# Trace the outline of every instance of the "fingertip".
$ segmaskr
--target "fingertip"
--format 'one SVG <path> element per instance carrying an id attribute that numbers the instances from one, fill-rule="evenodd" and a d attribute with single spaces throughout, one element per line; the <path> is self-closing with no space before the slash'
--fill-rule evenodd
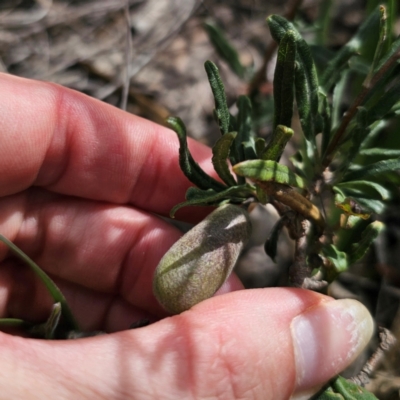
<path id="1" fill-rule="evenodd" d="M 367 309 L 359 301 L 348 299 L 327 302 L 323 302 L 294 318 L 291 324 L 294 348 L 296 371 L 296 391 L 308 390 L 322 384 L 346 368 L 362 351 L 371 339 L 374 329 L 373 319 Z"/>

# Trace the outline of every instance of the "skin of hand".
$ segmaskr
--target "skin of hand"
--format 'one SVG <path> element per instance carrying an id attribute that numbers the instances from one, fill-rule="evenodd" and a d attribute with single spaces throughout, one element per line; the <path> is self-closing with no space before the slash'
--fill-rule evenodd
<path id="1" fill-rule="evenodd" d="M 0 232 L 33 258 L 58 283 L 83 330 L 106 330 L 109 335 L 66 341 L 49 341 L 29 339 L 0 332 L 0 399 L 224 399 L 305 399 L 324 383 L 351 363 L 366 345 L 373 332 L 372 318 L 362 305 L 352 300 L 335 301 L 327 296 L 305 290 L 285 288 L 243 290 L 240 281 L 233 275 L 216 296 L 179 315 L 171 317 L 159 306 L 152 293 L 152 275 L 161 257 L 180 236 L 180 232 L 155 214 L 167 216 L 171 208 L 182 200 L 190 184 L 180 171 L 178 163 L 178 140 L 173 132 L 79 93 L 56 85 L 0 74 Z M 45 321 L 51 307 L 51 300 L 42 286 L 23 265 L 10 256 L 6 246 L 0 244 L 0 317 L 17 317 L 35 321 Z M 212 172 L 210 149 L 191 140 L 189 145 L 194 157 L 207 172 Z M 177 217 L 194 223 L 206 215 L 206 209 L 182 209 Z M 142 318 L 147 318 L 155 323 L 139 329 L 127 330 L 130 324 Z"/>

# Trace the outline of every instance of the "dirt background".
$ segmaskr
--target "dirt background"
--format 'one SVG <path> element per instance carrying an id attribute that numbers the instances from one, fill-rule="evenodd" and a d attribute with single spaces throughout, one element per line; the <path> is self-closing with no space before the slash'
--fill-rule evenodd
<path id="1" fill-rule="evenodd" d="M 213 144 L 219 135 L 212 116 L 213 101 L 203 66 L 205 60 L 210 59 L 218 64 L 226 89 L 229 103 L 233 104 L 237 96 L 248 92 L 248 85 L 233 74 L 217 54 L 203 28 L 204 21 L 211 19 L 219 24 L 239 51 L 242 63 L 258 71 L 271 40 L 264 18 L 273 13 L 283 15 L 298 5 L 297 15 L 304 21 L 314 21 L 323 0 L 286 1 L 282 0 L 261 1 L 257 0 L 79 0 L 0 0 L 0 71 L 30 78 L 55 82 L 82 92 L 118 107 L 160 123 L 169 115 L 178 115 L 185 121 L 190 136 L 209 145 Z M 389 327 L 400 340 L 399 286 L 400 282 L 399 258 L 400 254 L 400 215 L 395 207 L 386 217 L 389 227 L 366 259 L 344 274 L 329 289 L 330 294 L 338 298 L 348 297 L 358 299 L 368 306 L 378 324 Z M 262 287 L 284 284 L 283 278 L 291 261 L 291 242 L 282 239 L 278 263 L 274 264 L 265 254 L 262 246 L 276 217 L 270 208 L 258 207 L 253 214 L 255 233 L 237 268 L 238 273 L 248 287 Z M 338 48 L 350 38 L 365 16 L 366 0 L 335 0 L 331 12 L 331 32 L 328 37 L 328 46 L 333 49 Z M 400 346 L 396 345 L 389 352 L 374 375 L 368 388 L 374 391 L 379 399 L 400 399 Z M 353 375 L 377 346 L 377 339 L 346 374 Z M 272 61 L 266 70 L 267 82 L 263 84 L 263 92 L 271 91 L 270 79 L 273 69 Z M 267 125 L 260 133 L 268 136 L 269 130 Z"/>

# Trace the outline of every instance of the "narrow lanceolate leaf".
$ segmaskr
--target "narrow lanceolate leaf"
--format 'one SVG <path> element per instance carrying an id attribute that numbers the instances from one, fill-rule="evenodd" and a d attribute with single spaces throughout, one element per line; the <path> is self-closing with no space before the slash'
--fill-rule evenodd
<path id="1" fill-rule="evenodd" d="M 256 139 L 255 144 L 257 158 L 259 159 L 263 158 L 261 156 L 263 153 L 265 149 L 266 145 L 265 139 L 260 137 Z"/>
<path id="2" fill-rule="evenodd" d="M 386 115 L 390 113 L 393 106 L 400 102 L 400 81 L 399 81 L 389 88 L 390 89 L 381 96 L 378 101 L 368 109 L 368 124 L 371 124 L 378 120 L 385 119 Z"/>
<path id="3" fill-rule="evenodd" d="M 374 213 L 378 214 L 382 214 L 384 211 L 386 207 L 386 203 L 385 202 L 380 200 L 367 198 L 360 196 L 354 196 L 354 200 L 362 207 L 362 209 L 371 211 Z"/>
<path id="4" fill-rule="evenodd" d="M 356 123 L 354 127 L 349 134 L 349 139 L 352 143 L 349 149 L 346 149 L 343 155 L 343 160 L 339 169 L 341 174 L 336 175 L 339 177 L 346 173 L 350 165 L 358 154 L 364 140 L 367 136 L 369 131 L 367 125 L 368 125 L 367 120 L 368 111 L 363 107 L 358 107 L 356 117 Z"/>
<path id="5" fill-rule="evenodd" d="M 366 253 L 370 247 L 373 242 L 384 228 L 384 224 L 379 221 L 375 221 L 367 226 L 363 232 L 362 231 L 361 239 L 359 242 L 352 245 L 350 253 L 348 255 L 350 263 L 353 263 L 361 259 Z"/>
<path id="6" fill-rule="evenodd" d="M 239 175 L 256 181 L 273 182 L 293 186 L 300 188 L 306 188 L 307 182 L 299 176 L 292 172 L 288 167 L 271 160 L 249 160 L 235 165 L 233 168 L 234 172 Z"/>
<path id="7" fill-rule="evenodd" d="M 276 15 L 271 15 L 267 20 L 269 26 L 273 37 L 278 43 L 282 40 L 287 31 L 293 31 L 296 39 L 296 60 L 298 65 L 295 71 L 295 86 L 296 100 L 302 128 L 306 139 L 312 142 L 314 141 L 316 134 L 320 132 L 322 123 L 321 118 L 318 112 L 318 105 L 319 101 L 318 94 L 318 81 L 317 74 L 310 48 L 298 32 L 292 23 L 291 23 L 284 18 Z"/>
<path id="8" fill-rule="evenodd" d="M 238 111 L 237 120 L 238 134 L 235 141 L 235 145 L 239 159 L 235 161 L 239 162 L 247 159 L 254 158 L 255 150 L 255 141 L 253 136 L 252 117 L 252 107 L 250 99 L 246 96 L 243 95 L 238 97 L 237 104 Z"/>
<path id="9" fill-rule="evenodd" d="M 392 159 L 379 161 L 375 163 L 353 170 L 349 171 L 344 177 L 343 181 L 366 180 L 374 179 L 378 175 L 391 171 L 400 169 L 400 157 Z"/>
<path id="10" fill-rule="evenodd" d="M 369 149 L 361 150 L 360 152 L 360 156 L 364 157 L 368 162 L 369 157 L 373 159 L 378 158 L 385 159 L 396 158 L 400 157 L 400 149 L 375 148 L 371 148 Z"/>
<path id="11" fill-rule="evenodd" d="M 170 213 L 170 217 L 173 218 L 176 212 L 181 208 L 187 206 L 198 206 L 217 205 L 224 201 L 224 200 L 228 200 L 234 203 L 238 203 L 243 202 L 247 198 L 253 195 L 254 190 L 255 190 L 253 186 L 247 184 L 238 186 L 231 187 L 221 192 L 215 192 L 213 189 L 203 190 L 193 187 L 189 188 L 186 194 L 186 201 L 178 204 L 171 209 Z"/>
<path id="12" fill-rule="evenodd" d="M 270 141 L 265 149 L 261 154 L 260 158 L 264 160 L 268 160 L 279 161 L 280 158 L 288 142 L 293 136 L 294 132 L 291 128 L 282 125 L 278 125 L 275 129 L 273 133 Z"/>
<path id="13" fill-rule="evenodd" d="M 221 133 L 225 134 L 229 132 L 230 124 L 230 115 L 227 103 L 224 86 L 220 77 L 218 68 L 214 63 L 210 61 L 206 61 L 204 66 L 206 71 L 211 89 L 214 97 L 215 105 L 215 110 L 219 125 Z"/>
<path id="14" fill-rule="evenodd" d="M 380 70 L 383 65 L 393 56 L 400 50 L 400 37 L 398 37 L 392 44 L 388 52 L 383 56 L 378 64 L 375 69 L 375 73 Z"/>
<path id="15" fill-rule="evenodd" d="M 361 197 L 376 198 L 383 200 L 388 200 L 392 195 L 390 191 L 386 188 L 380 184 L 372 181 L 352 181 L 348 182 L 342 182 L 337 184 L 336 186 L 343 190 L 349 189 L 352 190 L 358 190 L 362 194 L 366 195 Z"/>
<path id="16" fill-rule="evenodd" d="M 22 329 L 28 328 L 32 326 L 32 323 L 26 321 L 21 319 L 13 318 L 1 318 L 0 321 L 0 328 L 4 327 L 5 328 L 9 327 L 16 328 L 24 328 Z"/>
<path id="17" fill-rule="evenodd" d="M 320 94 L 321 115 L 322 119 L 322 134 L 321 153 L 324 154 L 329 144 L 331 138 L 332 120 L 332 110 L 331 106 L 328 101 L 327 96 L 321 93 Z"/>
<path id="18" fill-rule="evenodd" d="M 228 64 L 231 69 L 238 77 L 243 78 L 245 74 L 245 67 L 241 64 L 238 53 L 231 43 L 228 40 L 221 29 L 215 24 L 210 22 L 205 22 L 204 27 L 212 43 L 219 54 Z"/>
<path id="19" fill-rule="evenodd" d="M 276 263 L 277 247 L 278 243 L 279 235 L 285 225 L 285 221 L 284 218 L 280 218 L 275 225 L 274 225 L 266 242 L 265 241 L 264 249 L 267 255 Z"/>
<path id="20" fill-rule="evenodd" d="M 26 264 L 30 267 L 37 277 L 42 281 L 49 293 L 52 297 L 55 303 L 60 303 L 62 310 L 62 314 L 69 329 L 74 329 L 78 331 L 79 327 L 74 317 L 64 296 L 60 290 L 51 278 L 31 259 L 15 245 L 10 241 L 2 235 L 0 235 L 0 241 L 6 244 L 11 251 L 20 259 Z"/>
<path id="21" fill-rule="evenodd" d="M 384 51 L 385 44 L 387 40 L 387 20 L 386 9 L 382 4 L 379 8 L 380 17 L 379 36 L 378 44 L 377 44 L 372 64 L 370 68 L 370 71 L 367 76 L 363 84 L 366 87 L 368 87 L 374 74 L 375 69 L 381 58 Z"/>
<path id="22" fill-rule="evenodd" d="M 344 46 L 337 52 L 335 57 L 329 62 L 320 80 L 320 85 L 327 94 L 339 79 L 349 60 L 353 56 L 357 54 L 365 41 L 372 32 L 376 32 L 379 26 L 380 14 L 378 10 L 370 14 L 360 27 L 354 37 Z"/>
<path id="23" fill-rule="evenodd" d="M 179 162 L 181 169 L 187 178 L 201 189 L 212 189 L 218 191 L 224 190 L 227 187 L 214 179 L 204 172 L 198 164 L 194 160 L 188 148 L 187 141 L 187 137 L 185 125 L 181 119 L 177 117 L 169 117 L 167 120 L 168 125 L 176 132 L 180 143 L 179 154 Z"/>
<path id="24" fill-rule="evenodd" d="M 275 108 L 274 117 L 274 129 L 279 125 L 290 127 L 293 113 L 294 93 L 294 80 L 295 72 L 296 50 L 296 37 L 294 31 L 288 30 L 281 40 L 279 44 L 277 62 L 275 70 L 273 86 L 274 90 L 274 104 Z"/>
<path id="25" fill-rule="evenodd" d="M 235 132 L 230 132 L 222 136 L 215 144 L 212 149 L 213 154 L 212 161 L 215 170 L 218 174 L 221 179 L 229 186 L 235 186 L 237 183 L 234 178 L 230 171 L 229 166 L 227 160 L 230 154 L 230 150 L 233 142 L 238 134 Z"/>

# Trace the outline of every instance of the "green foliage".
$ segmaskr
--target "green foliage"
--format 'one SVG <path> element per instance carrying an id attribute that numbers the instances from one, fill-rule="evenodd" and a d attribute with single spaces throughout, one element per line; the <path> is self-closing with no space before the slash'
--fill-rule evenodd
<path id="1" fill-rule="evenodd" d="M 233 168 L 234 172 L 239 175 L 257 181 L 270 182 L 270 181 L 297 187 L 303 189 L 307 187 L 307 182 L 302 178 L 294 173 L 286 166 L 278 163 L 272 160 L 249 160 L 235 165 Z"/>
<path id="2" fill-rule="evenodd" d="M 362 259 L 385 226 L 378 220 L 390 202 L 399 200 L 400 170 L 400 149 L 375 145 L 378 137 L 394 122 L 399 130 L 400 102 L 400 38 L 392 38 L 395 2 L 388 0 L 385 6 L 375 5 L 351 40 L 335 53 L 323 47 L 329 36 L 329 11 L 333 2 L 322 2 L 320 14 L 315 27 L 315 45 L 311 47 L 304 41 L 296 24 L 276 15 L 267 18 L 269 29 L 278 46 L 273 85 L 273 96 L 263 96 L 252 86 L 258 75 L 250 76 L 250 71 L 241 64 L 239 54 L 215 24 L 207 24 L 205 28 L 216 49 L 234 73 L 242 79 L 250 79 L 249 96 L 240 96 L 237 102 L 238 115 L 231 115 L 218 69 L 211 61 L 206 61 L 206 69 L 215 102 L 215 115 L 222 135 L 213 148 L 213 162 L 216 173 L 226 185 L 222 189 L 211 177 L 205 178 L 187 152 L 183 134 L 177 131 L 184 155 L 181 164 L 184 173 L 198 188 L 190 188 L 186 195 L 186 201 L 174 207 L 172 215 L 181 207 L 191 205 L 211 205 L 218 206 L 228 203 L 247 205 L 254 201 L 264 204 L 271 202 L 281 215 L 265 244 L 265 251 L 275 261 L 277 256 L 279 236 L 285 226 L 293 239 L 305 238 L 307 246 L 306 266 L 329 283 L 354 263 Z M 316 399 L 375 399 L 371 393 L 338 376 Z M 278 163 L 287 144 L 295 133 L 292 127 L 293 111 L 296 104 L 301 126 L 301 141 L 298 151 L 291 159 L 293 168 Z M 268 122 L 272 132 L 267 140 L 256 134 L 261 125 Z M 305 218 L 314 226 L 308 233 L 300 228 Z M 305 283 L 304 276 L 298 285 Z"/>
<path id="3" fill-rule="evenodd" d="M 331 380 L 329 387 L 323 390 L 323 392 L 316 395 L 312 397 L 312 400 L 378 400 L 373 394 L 369 392 L 365 389 L 346 379 L 338 375 L 332 382 Z"/>
<path id="4" fill-rule="evenodd" d="M 238 53 L 232 44 L 228 40 L 221 29 L 214 23 L 210 21 L 204 22 L 204 27 L 212 43 L 219 54 L 228 64 L 232 71 L 237 74 L 240 78 L 244 78 L 246 74 L 246 69 L 240 61 Z"/>
<path id="5" fill-rule="evenodd" d="M 16 327 L 24 329 L 29 334 L 49 339 L 56 337 L 63 337 L 64 332 L 72 330 L 79 330 L 78 325 L 73 315 L 65 298 L 60 290 L 50 277 L 31 259 L 14 244 L 2 235 L 0 235 L 0 241 L 7 245 L 11 252 L 24 262 L 29 267 L 45 286 L 54 301 L 53 309 L 46 323 L 37 325 L 18 319 L 0 319 L 0 326 L 11 327 Z M 63 323 L 60 323 L 61 319 Z"/>
<path id="6" fill-rule="evenodd" d="M 224 86 L 220 77 L 218 69 L 216 65 L 210 61 L 206 61 L 205 68 L 211 88 L 214 97 L 215 103 L 215 114 L 222 134 L 225 134 L 229 132 L 230 124 L 230 115 L 225 93 Z"/>

